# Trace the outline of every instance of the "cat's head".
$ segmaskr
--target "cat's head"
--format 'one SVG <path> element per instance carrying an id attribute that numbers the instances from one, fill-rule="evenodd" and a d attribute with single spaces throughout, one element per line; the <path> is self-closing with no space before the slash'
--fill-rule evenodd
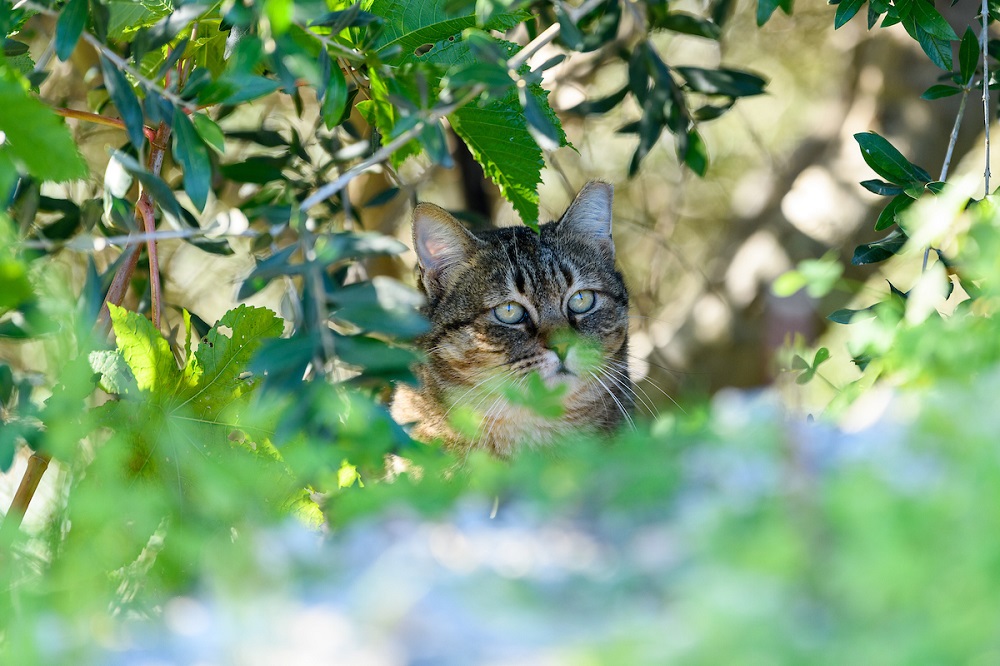
<path id="1" fill-rule="evenodd" d="M 621 274 L 615 269 L 615 249 L 611 234 L 612 186 L 594 181 L 583 188 L 560 220 L 541 225 L 539 234 L 525 227 L 510 227 L 472 233 L 446 211 L 432 204 L 419 204 L 414 213 L 413 236 L 420 269 L 420 281 L 427 298 L 426 312 L 433 329 L 420 340 L 428 359 L 419 372 L 424 389 L 446 411 L 460 405 L 476 411 L 482 420 L 480 430 L 470 443 L 505 454 L 515 447 L 514 439 L 551 440 L 575 428 L 606 431 L 619 423 L 630 407 L 632 390 L 627 367 L 628 296 Z M 530 409 L 509 399 L 510 392 L 524 386 L 533 371 L 551 388 L 562 387 L 563 415 L 553 420 L 535 419 Z"/>

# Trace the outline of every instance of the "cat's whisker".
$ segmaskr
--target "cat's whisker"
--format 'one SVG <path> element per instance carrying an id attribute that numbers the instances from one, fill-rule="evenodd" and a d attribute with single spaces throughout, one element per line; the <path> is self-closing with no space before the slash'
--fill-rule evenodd
<path id="1" fill-rule="evenodd" d="M 657 390 L 679 409 L 683 413 L 687 413 L 681 405 L 677 402 L 675 398 L 655 382 L 648 377 L 647 377 L 642 381 Z"/>
<path id="2" fill-rule="evenodd" d="M 494 409 L 498 407 L 502 407 L 505 396 L 502 392 L 498 391 L 499 394 L 489 409 L 484 414 L 481 421 L 480 430 L 482 427 L 482 423 L 489 421 L 490 424 L 484 436 L 480 436 L 480 442 L 488 444 L 490 443 L 493 430 L 500 420 L 491 416 Z M 516 391 L 525 383 L 527 375 L 521 377 L 511 385 L 511 389 Z"/>
<path id="3" fill-rule="evenodd" d="M 631 417 L 622 403 L 618 398 L 598 375 L 594 373 L 591 373 L 593 377 L 605 390 L 612 399 L 623 416 L 629 424 L 632 430 L 636 430 L 635 424 Z"/>
<path id="4" fill-rule="evenodd" d="M 654 416 L 658 416 L 658 411 L 649 396 L 642 388 L 631 381 L 627 373 L 618 368 L 612 363 L 605 368 L 605 376 L 611 380 L 626 392 L 632 396 L 634 400 L 640 404 Z"/>
<path id="5" fill-rule="evenodd" d="M 501 384 L 515 373 L 509 370 L 498 375 L 493 372 L 497 367 L 502 367 L 502 364 L 491 368 L 487 368 L 476 375 L 476 378 L 485 374 L 485 378 L 477 382 L 460 396 L 452 402 L 451 406 L 446 410 L 443 416 L 446 420 L 452 410 L 466 398 L 471 393 L 491 380 Z"/>
<path id="6" fill-rule="evenodd" d="M 686 376 L 700 374 L 675 369 L 652 361 L 647 357 L 641 356 L 636 354 L 626 353 L 629 357 L 659 369 L 670 375 L 679 375 Z"/>

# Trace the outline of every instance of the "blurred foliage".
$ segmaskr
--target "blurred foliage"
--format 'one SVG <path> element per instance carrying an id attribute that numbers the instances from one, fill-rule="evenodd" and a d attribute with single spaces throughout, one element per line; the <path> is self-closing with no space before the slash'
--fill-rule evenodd
<path id="1" fill-rule="evenodd" d="M 473 456 L 459 463 L 433 446 L 413 443 L 384 407 L 391 383 L 411 380 L 412 340 L 426 329 L 417 292 L 390 278 L 367 275 L 368 262 L 406 250 L 396 239 L 364 227 L 370 209 L 404 193 L 398 183 L 364 201 L 352 202 L 346 182 L 377 164 L 391 176 L 414 154 L 445 167 L 453 162 L 448 125 L 527 225 L 538 225 L 538 186 L 546 154 L 569 141 L 541 83 L 564 56 L 530 67 L 521 45 L 556 37 L 563 54 L 601 53 L 626 73 L 617 90 L 575 105 L 572 115 L 633 114 L 618 132 L 637 137 L 628 173 L 635 176 L 666 131 L 679 163 L 701 177 L 710 173 L 709 146 L 699 128 L 765 88 L 765 80 L 749 70 L 674 65 L 651 38 L 665 33 L 718 41 L 734 6 L 719 0 L 698 16 L 665 3 L 587 2 L 576 8 L 561 3 L 445 0 L 417 3 L 266 0 L 236 3 L 72 0 L 21 2 L 0 17 L 6 35 L 0 67 L 0 342 L 25 353 L 0 365 L 0 471 L 27 450 L 54 460 L 43 517 L 22 531 L 5 514 L 0 539 L 0 661 L 15 663 L 100 663 L 128 648 L 124 617 L 154 631 L 173 599 L 209 594 L 231 599 L 263 593 L 275 581 L 296 588 L 311 575 L 340 585 L 353 576 L 323 560 L 276 565 L 259 545 L 291 524 L 336 531 L 333 542 L 390 516 L 448 522 L 472 502 L 582 525 L 625 563 L 571 579 L 578 596 L 601 593 L 645 619 L 567 646 L 567 662 L 650 663 L 673 657 L 692 663 L 953 663 L 994 657 L 995 572 L 996 417 L 982 408 L 1000 370 L 995 311 L 1000 298 L 1000 218 L 992 194 L 977 200 L 964 183 L 946 184 L 948 161 L 937 180 L 874 131 L 855 135 L 865 162 L 881 178 L 860 183 L 890 201 L 873 225 L 888 236 L 856 248 L 854 265 L 924 256 L 920 278 L 905 292 L 892 283 L 877 303 L 829 315 L 850 327 L 850 355 L 865 374 L 837 391 L 830 411 L 865 404 L 883 383 L 899 392 L 883 427 L 866 438 L 787 421 L 773 408 L 694 405 L 623 432 L 614 442 L 579 441 L 505 465 Z M 191 313 L 198 303 L 172 303 L 175 327 L 166 333 L 145 316 L 158 317 L 157 244 L 170 236 L 213 254 L 254 253 L 255 264 L 238 289 L 242 301 L 280 284 L 290 316 L 243 304 L 210 325 Z M 930 2 L 868 2 L 868 28 L 900 24 L 945 75 L 924 94 L 931 99 L 995 86 L 995 45 L 967 30 L 960 39 Z M 45 102 L 38 93 L 54 65 L 85 53 L 94 60 L 85 98 Z M 273 97 L 286 101 L 312 130 L 235 127 L 226 121 L 244 104 Z M 775 287 L 787 295 L 803 288 L 817 298 L 845 285 L 843 267 L 828 256 L 803 263 Z M 821 380 L 840 350 L 801 343 L 787 354 L 798 385 Z M 98 165 L 58 116 L 114 127 L 117 142 Z M 107 304 L 113 345 L 98 326 L 104 301 L 121 276 L 137 296 L 129 309 Z M 636 539 L 668 533 L 647 566 L 624 555 Z M 528 580 L 510 607 L 545 605 L 546 583 Z M 841 0 L 833 18 L 838 29 L 858 14 L 865 1 Z M 761 26 L 791 2 L 757 0 L 755 21 Z M 552 410 L 551 396 L 529 383 L 523 402 Z M 50 186 L 89 179 L 100 184 L 97 197 L 84 188 Z M 220 224 L 222 215 L 247 221 L 242 230 Z M 139 268 L 127 260 L 141 246 Z"/>

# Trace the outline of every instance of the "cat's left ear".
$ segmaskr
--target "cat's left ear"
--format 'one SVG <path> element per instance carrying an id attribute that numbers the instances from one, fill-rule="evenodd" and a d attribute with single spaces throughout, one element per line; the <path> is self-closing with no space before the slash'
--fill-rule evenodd
<path id="1" fill-rule="evenodd" d="M 450 214 L 438 206 L 428 203 L 419 203 L 413 212 L 413 243 L 420 267 L 423 285 L 429 296 L 434 296 L 444 290 L 450 280 L 451 273 L 468 261 L 475 252 L 479 244 L 478 239 Z"/>
<path id="2" fill-rule="evenodd" d="M 615 251 L 611 233 L 612 219 L 613 185 L 593 180 L 582 188 L 559 222 L 558 231 L 559 235 L 573 235 L 595 245 L 611 259 L 614 259 Z"/>

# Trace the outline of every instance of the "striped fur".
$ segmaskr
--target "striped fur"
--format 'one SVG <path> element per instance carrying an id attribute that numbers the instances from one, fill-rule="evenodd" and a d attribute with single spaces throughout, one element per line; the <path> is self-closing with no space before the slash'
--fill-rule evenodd
<path id="1" fill-rule="evenodd" d="M 431 204 L 419 204 L 414 213 L 414 244 L 419 260 L 421 286 L 427 298 L 425 312 L 433 328 L 418 341 L 427 358 L 416 370 L 419 387 L 399 387 L 392 408 L 397 422 L 413 425 L 412 436 L 422 440 L 439 439 L 452 449 L 484 449 L 499 457 L 510 457 L 522 445 L 544 445 L 579 431 L 610 431 L 627 419 L 634 392 L 628 373 L 628 294 L 621 275 L 615 268 L 611 226 L 611 185 L 594 182 L 586 186 L 560 220 L 542 225 L 539 234 L 523 226 L 471 233 L 445 211 Z M 550 388 L 564 385 L 562 416 L 548 419 L 506 397 L 506 391 L 521 389 L 534 370 Z M 523 322 L 508 325 L 499 320 L 493 309 L 511 301 L 526 310 Z M 596 294 L 592 309 L 576 315 L 570 308 L 569 299 L 582 290 Z M 455 426 L 460 414 L 472 415 L 473 428 Z"/>

